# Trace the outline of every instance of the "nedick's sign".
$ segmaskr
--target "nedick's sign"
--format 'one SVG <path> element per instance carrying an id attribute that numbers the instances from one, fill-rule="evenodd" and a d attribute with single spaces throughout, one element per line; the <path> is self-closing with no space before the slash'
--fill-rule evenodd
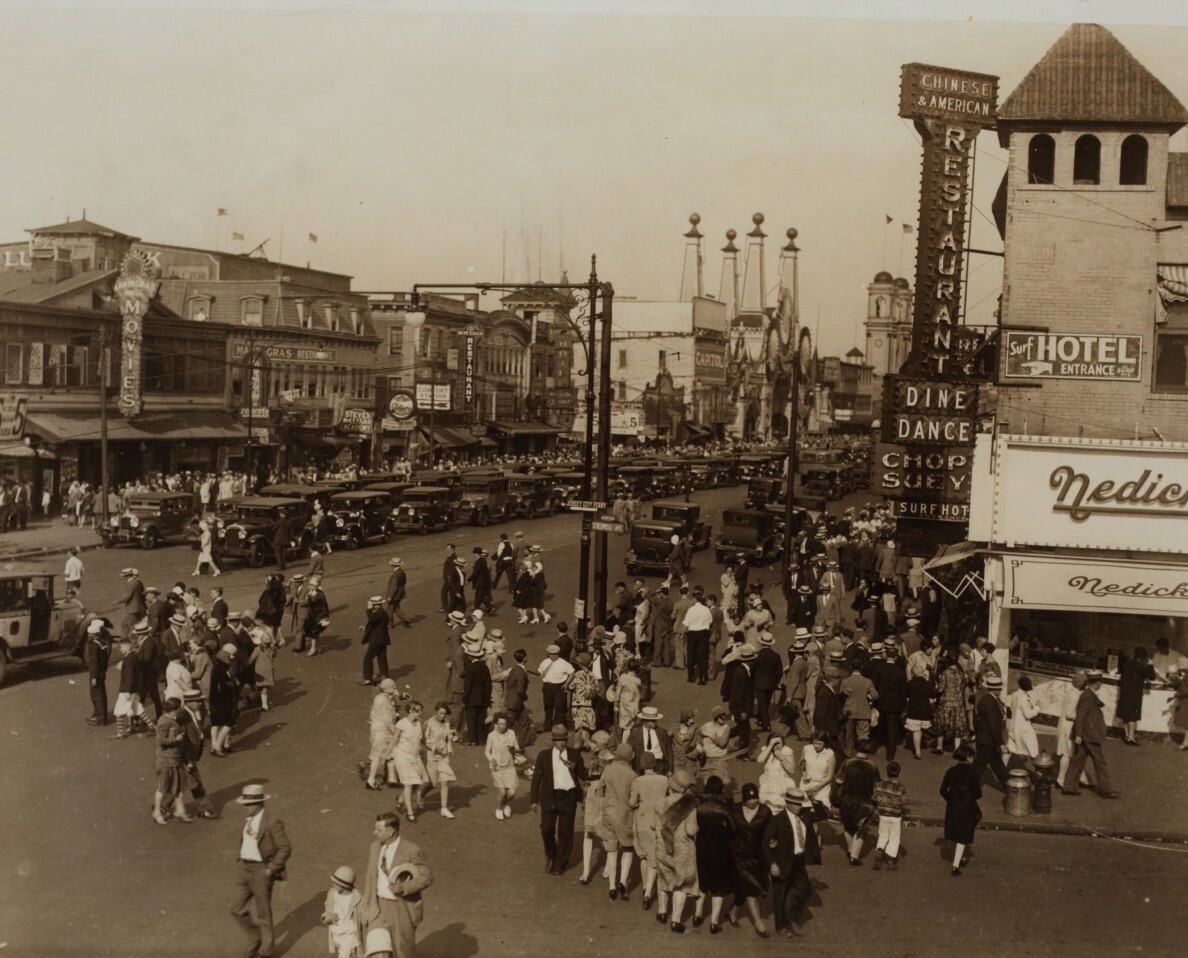
<path id="1" fill-rule="evenodd" d="M 1145 469 L 1137 477 L 1121 481 L 1111 478 L 1097 479 L 1068 465 L 1062 465 L 1051 472 L 1049 486 L 1057 491 L 1056 502 L 1052 507 L 1054 511 L 1067 512 L 1074 521 L 1083 522 L 1098 514 L 1104 513 L 1164 518 L 1188 518 L 1188 487 L 1165 479 L 1164 474 Z"/>

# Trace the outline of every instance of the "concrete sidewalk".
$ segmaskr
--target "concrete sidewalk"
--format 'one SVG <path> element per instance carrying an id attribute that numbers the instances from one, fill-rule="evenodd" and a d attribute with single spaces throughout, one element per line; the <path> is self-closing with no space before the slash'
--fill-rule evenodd
<path id="1" fill-rule="evenodd" d="M 103 544 L 98 532 L 88 527 L 81 528 L 67 524 L 57 517 L 50 520 L 31 520 L 25 530 L 10 531 L 0 536 L 0 561 L 28 560 L 33 561 L 40 559 L 64 555 L 70 547 L 76 546 L 81 550 L 99 548 Z"/>

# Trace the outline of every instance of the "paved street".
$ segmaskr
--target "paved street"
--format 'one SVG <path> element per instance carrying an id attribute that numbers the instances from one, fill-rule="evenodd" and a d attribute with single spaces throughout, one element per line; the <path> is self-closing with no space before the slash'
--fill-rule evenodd
<path id="1" fill-rule="evenodd" d="M 375 813 L 394 807 L 396 792 L 368 793 L 359 783 L 354 763 L 366 753 L 370 690 L 358 687 L 363 599 L 383 589 L 387 556 L 402 555 L 409 570 L 411 630 L 393 629 L 392 674 L 429 707 L 441 695 L 444 679 L 438 585 L 447 540 L 468 558 L 473 545 L 493 546 L 500 532 L 523 528 L 527 542 L 542 544 L 555 619 L 571 620 L 578 517 L 565 515 L 532 522 L 413 538 L 327 558 L 327 586 L 333 622 L 323 656 L 279 655 L 274 712 L 246 712 L 230 758 L 205 758 L 203 772 L 222 820 L 157 827 L 148 816 L 153 787 L 151 739 L 114 740 L 82 723 L 89 710 L 84 674 L 72 660 L 14 670 L 1 690 L 4 834 L 0 849 L 5 904 L 0 909 L 0 946 L 12 955 L 43 955 L 52 939 L 57 954 L 87 956 L 239 954 L 242 937 L 228 913 L 241 820 L 233 799 L 249 781 L 265 784 L 295 846 L 288 879 L 274 895 L 282 955 L 324 955 L 326 934 L 318 922 L 331 871 L 345 863 L 362 871 Z M 977 954 L 1169 954 L 1180 951 L 1179 902 L 1188 877 L 1188 847 L 982 830 L 971 866 L 960 879 L 950 879 L 937 828 L 911 828 L 906 835 L 908 853 L 897 875 L 848 867 L 829 825 L 824 865 L 811 872 L 822 904 L 799 951 L 810 954 L 856 954 L 861 947 L 893 955 L 949 954 L 956 945 Z M 436 878 L 428 894 L 419 955 L 440 958 L 481 955 L 652 953 L 656 955 L 765 954 L 785 950 L 783 940 L 760 941 L 746 925 L 710 939 L 707 926 L 677 937 L 640 910 L 638 889 L 629 903 L 608 902 L 604 882 L 580 887 L 576 864 L 560 880 L 543 872 L 539 834 L 523 787 L 510 823 L 495 822 L 488 771 L 478 749 L 461 748 L 454 764 L 460 780 L 450 793 L 457 820 L 447 821 L 431 810 L 404 828 L 425 848 Z M 1124 752 L 1123 800 L 1109 812 L 1130 816 L 1141 801 L 1148 828 L 1188 829 L 1180 806 L 1188 757 L 1162 745 Z M 84 600 L 96 607 L 117 598 L 121 566 L 138 564 L 146 583 L 165 587 L 190 577 L 194 554 L 182 546 L 147 553 L 132 549 L 88 552 Z M 705 714 L 716 701 L 716 688 L 689 686 L 677 671 L 657 671 L 655 702 L 669 720 L 686 704 Z M 930 755 L 904 772 L 916 812 L 936 813 L 935 790 L 946 763 Z M 525 630 L 504 607 L 494 621 L 535 666 L 554 631 L 552 624 Z M 232 608 L 254 609 L 265 571 L 235 568 L 223 583 Z M 713 513 L 742 499 L 737 487 L 696 495 Z M 708 551 L 697 555 L 693 579 L 715 587 L 718 571 Z M 1086 794 L 1078 819 L 1101 825 L 1101 800 Z M 611 537 L 611 581 L 621 577 L 624 539 Z M 998 794 L 988 790 L 982 805 L 989 821 L 1002 818 Z M 1152 790 L 1126 770 L 1149 768 L 1160 788 Z M 759 769 L 739 764 L 736 775 L 754 781 Z M 539 683 L 532 680 L 530 704 L 539 715 Z M 772 581 L 766 569 L 751 578 Z"/>

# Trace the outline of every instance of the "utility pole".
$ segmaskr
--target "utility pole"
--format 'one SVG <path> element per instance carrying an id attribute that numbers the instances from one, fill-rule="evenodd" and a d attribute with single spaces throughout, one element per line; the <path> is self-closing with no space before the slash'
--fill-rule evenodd
<path id="1" fill-rule="evenodd" d="M 585 398 L 586 414 L 586 430 L 583 462 L 585 475 L 582 485 L 582 499 L 592 500 L 593 453 L 595 412 L 595 349 L 594 340 L 599 286 L 596 271 L 596 256 L 591 256 L 591 271 L 587 288 L 588 294 L 589 323 L 585 341 L 587 385 Z M 582 615 L 577 617 L 578 636 L 583 640 L 587 637 L 591 611 L 589 605 L 590 552 L 592 533 L 592 513 L 582 512 L 582 525 L 578 591 L 578 600 L 582 608 Z M 604 420 L 602 429 L 608 425 Z"/>
<path id="2" fill-rule="evenodd" d="M 110 494 L 108 468 L 108 417 L 107 413 L 109 382 L 108 377 L 110 340 L 108 327 L 102 323 L 99 332 L 99 356 L 101 391 L 100 400 L 101 484 L 103 492 L 101 504 L 101 517 L 103 528 L 107 527 L 109 520 L 108 502 Z"/>
<path id="3" fill-rule="evenodd" d="M 793 367 L 790 379 L 790 411 L 788 427 L 788 443 L 785 515 L 785 535 L 783 561 L 783 592 L 787 603 L 791 603 L 792 595 L 790 575 L 796 538 L 793 529 L 795 488 L 798 471 L 798 452 L 797 448 L 799 409 L 799 383 L 802 361 L 812 361 L 812 353 L 807 357 L 801 357 L 802 339 L 797 328 L 798 320 L 798 266 L 797 255 L 799 251 L 794 242 L 795 234 L 791 228 L 788 232 L 790 252 L 793 258 L 793 313 L 791 334 L 796 344 L 792 351 Z"/>
<path id="4" fill-rule="evenodd" d="M 602 294 L 601 315 L 602 323 L 599 359 L 599 393 L 598 414 L 600 422 L 598 445 L 597 486 L 596 499 L 606 502 L 609 492 L 609 467 L 611 440 L 611 375 L 612 321 L 614 290 L 610 283 L 605 283 L 601 285 Z M 595 608 L 598 622 L 605 615 L 608 591 L 607 533 L 601 532 L 596 534 Z M 593 341 L 593 329 L 591 329 L 591 345 Z"/>

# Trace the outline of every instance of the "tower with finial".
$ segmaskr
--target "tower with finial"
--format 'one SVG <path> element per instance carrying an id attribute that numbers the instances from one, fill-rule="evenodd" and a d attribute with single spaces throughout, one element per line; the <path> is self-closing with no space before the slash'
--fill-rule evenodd
<path id="1" fill-rule="evenodd" d="M 744 314 L 763 317 L 766 313 L 766 274 L 764 258 L 765 254 L 764 242 L 766 235 L 761 228 L 765 218 L 761 212 L 756 212 L 752 218 L 754 228 L 747 234 L 748 238 L 744 262 L 744 272 L 741 301 L 739 310 L 740 314 Z"/>
<path id="2" fill-rule="evenodd" d="M 719 293 L 719 300 L 725 304 L 728 322 L 732 324 L 738 311 L 740 274 L 739 270 L 738 249 L 734 242 L 738 232 L 733 229 L 728 229 L 725 234 L 728 243 L 721 249 L 723 256 Z"/>
<path id="3" fill-rule="evenodd" d="M 680 302 L 690 302 L 696 297 L 704 296 L 702 241 L 703 237 L 698 228 L 701 219 L 699 214 L 695 212 L 689 216 L 690 229 L 684 235 L 686 242 L 680 294 Z"/>

